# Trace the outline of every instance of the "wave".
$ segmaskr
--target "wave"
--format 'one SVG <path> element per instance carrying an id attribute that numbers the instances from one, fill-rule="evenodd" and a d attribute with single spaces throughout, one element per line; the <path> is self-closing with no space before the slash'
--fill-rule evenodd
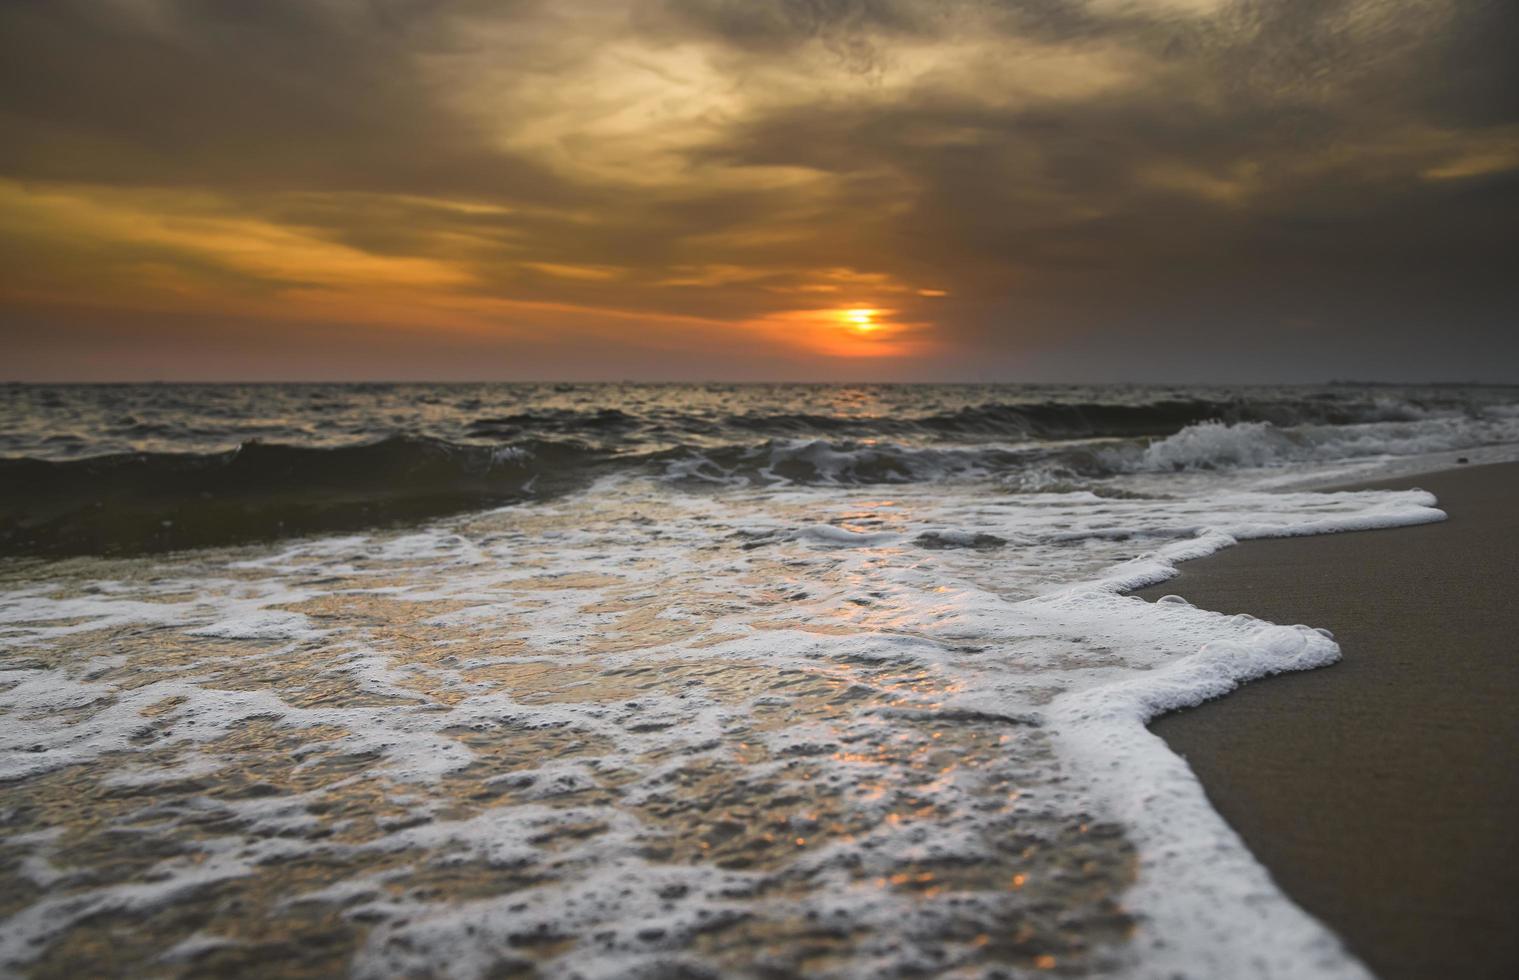
<path id="1" fill-rule="evenodd" d="M 1380 422 L 1351 425 L 1315 425 L 1284 428 L 1265 422 L 1234 423 L 1211 421 L 1189 426 L 1170 436 L 1150 443 L 1142 448 L 1120 447 L 1101 454 L 1104 464 L 1119 472 L 1160 472 L 1190 470 L 1250 468 L 1388 456 L 1411 456 L 1519 441 L 1519 417 L 1498 413 L 1478 418 L 1432 418 L 1414 422 Z"/>
<path id="2" fill-rule="evenodd" d="M 1473 418 L 1514 408 L 1519 388 L 1351 387 L 1222 388 L 961 386 L 581 386 L 561 390 L 540 386 L 406 386 L 278 385 L 266 386 L 7 387 L 0 401 L 0 457 L 58 459 L 134 453 L 220 453 L 253 440 L 276 445 L 342 447 L 402 433 L 454 443 L 486 445 L 534 440 L 579 442 L 610 453 L 645 454 L 686 446 L 713 447 L 778 440 L 883 440 L 916 445 L 995 444 L 1164 437 L 1211 419 L 1232 424 L 1267 422 L 1280 428 Z"/>
<path id="3" fill-rule="evenodd" d="M 903 417 L 830 415 L 806 413 L 747 413 L 729 416 L 724 425 L 737 430 L 781 436 L 812 433 L 878 436 L 980 437 L 1034 439 L 1124 438 L 1171 435 L 1190 425 L 1211 421 L 1230 423 L 1266 422 L 1281 427 L 1315 424 L 1348 425 L 1390 421 L 1413 421 L 1436 417 L 1469 417 L 1480 409 L 1459 398 L 1411 400 L 1382 396 L 1355 399 L 1335 398 L 1182 398 L 1133 403 L 1092 401 L 1088 402 L 988 403 L 942 412 Z"/>
<path id="4" fill-rule="evenodd" d="M 643 421 L 636 416 L 615 408 L 603 408 L 590 411 L 581 411 L 565 409 L 534 411 L 477 419 L 468 425 L 468 434 L 477 437 L 513 437 L 531 433 L 553 432 L 572 435 L 590 433 L 599 435 L 633 430 L 643 425 Z"/>
<path id="5" fill-rule="evenodd" d="M 934 448 L 904 446 L 896 443 L 817 439 L 813 440 L 771 440 L 755 445 L 732 445 L 697 450 L 685 448 L 658 454 L 664 465 L 664 476 L 670 480 L 724 484 L 776 484 L 831 485 L 924 482 L 937 480 L 985 478 L 1018 465 L 1029 457 L 1029 452 L 993 447 Z"/>
<path id="6" fill-rule="evenodd" d="M 1463 416 L 1286 427 L 1267 421 L 1233 422 L 1210 420 L 1188 425 L 1161 438 L 1111 439 L 1096 443 L 1034 442 L 1011 445 L 914 445 L 878 440 L 822 439 L 774 439 L 758 444 L 679 450 L 663 454 L 666 476 L 675 480 L 730 484 L 791 484 L 824 485 L 921 482 L 939 480 L 997 478 L 1011 490 L 1030 491 L 1094 490 L 1092 481 L 1138 473 L 1243 469 L 1388 456 L 1407 456 L 1519 442 L 1519 414 L 1495 413 L 1474 418 Z"/>
<path id="7" fill-rule="evenodd" d="M 1475 405 L 1457 398 L 1410 400 L 1383 395 L 1375 397 L 1276 398 L 1243 396 L 1223 399 L 1195 398 L 1158 399 L 1140 402 L 1102 401 L 989 402 L 940 411 L 863 414 L 761 410 L 727 413 L 707 411 L 680 412 L 666 408 L 548 408 L 474 418 L 457 435 L 470 440 L 541 438 L 575 439 L 608 449 L 643 451 L 687 443 L 718 446 L 746 439 L 895 439 L 916 442 L 1035 441 L 1166 436 L 1207 420 L 1235 423 L 1266 422 L 1283 427 L 1311 424 L 1349 425 L 1385 421 L 1412 421 L 1435 417 L 1467 417 L 1481 410 Z"/>
<path id="8" fill-rule="evenodd" d="M 922 442 L 834 436 L 704 444 L 694 440 L 650 452 L 616 452 L 581 440 L 528 438 L 504 443 L 464 443 L 407 435 L 323 448 L 251 441 L 229 451 L 214 453 L 126 453 L 69 460 L 0 459 L 0 554 L 49 556 L 148 553 L 414 521 L 558 494 L 587 486 L 607 472 L 635 472 L 690 486 L 863 485 L 992 479 L 1011 492 L 1093 491 L 1108 496 L 1131 495 L 1120 479 L 1129 474 L 1257 468 L 1382 456 L 1403 456 L 1519 442 L 1519 413 L 1491 412 L 1392 421 L 1284 426 L 1267 421 L 1191 423 L 1162 437 L 1111 438 L 1095 441 Z M 598 412 L 608 427 L 625 426 L 629 415 Z M 1070 434 L 1073 415 L 1061 423 Z"/>
<path id="9" fill-rule="evenodd" d="M 415 520 L 562 491 L 573 485 L 598 454 L 578 444 L 534 441 L 496 447 L 459 445 L 428 438 L 398 436 L 374 442 L 327 449 L 250 442 L 223 453 L 130 453 L 74 460 L 0 459 L 0 553 L 37 555 L 118 554 L 157 552 Z"/>

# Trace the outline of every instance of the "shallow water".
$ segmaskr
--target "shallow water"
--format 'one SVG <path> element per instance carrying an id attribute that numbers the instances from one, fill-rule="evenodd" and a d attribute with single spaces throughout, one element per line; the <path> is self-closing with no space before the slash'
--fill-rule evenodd
<path id="1" fill-rule="evenodd" d="M 1441 517 L 1427 493 L 1263 492 L 1289 475 L 1284 466 L 1148 466 L 1030 493 L 1020 471 L 940 473 L 932 479 L 858 483 L 826 459 L 799 481 L 759 467 L 735 480 L 699 481 L 661 465 L 596 472 L 582 486 L 507 507 L 361 533 L 131 557 L 13 558 L 0 564 L 0 956 L 4 971 L 49 976 L 99 974 L 698 976 L 1120 975 L 1361 976 L 1335 939 L 1284 898 L 1209 807 L 1187 769 L 1142 727 L 1152 714 L 1219 694 L 1255 675 L 1330 663 L 1338 650 L 1322 632 L 1125 597 L 1123 590 L 1165 578 L 1175 563 L 1251 537 L 1416 523 Z M 1123 452 L 1163 459 L 1229 438 L 1203 425 Z M 1369 456 L 1292 465 L 1293 480 L 1359 465 Z M 1460 417 L 1493 428 L 1503 414 Z"/>

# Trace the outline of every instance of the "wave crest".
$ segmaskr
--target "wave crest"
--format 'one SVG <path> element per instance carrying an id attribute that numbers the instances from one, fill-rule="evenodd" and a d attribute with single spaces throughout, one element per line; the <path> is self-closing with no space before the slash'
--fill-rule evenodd
<path id="1" fill-rule="evenodd" d="M 426 437 L 397 436 L 375 442 L 324 449 L 249 442 L 224 453 L 131 453 L 64 461 L 0 459 L 0 552 L 49 555 L 156 552 L 419 519 L 565 489 L 595 454 L 579 444 L 531 441 L 510 446 L 462 446 Z"/>
<path id="2" fill-rule="evenodd" d="M 1411 456 L 1519 441 L 1519 417 L 1501 413 L 1486 413 L 1477 417 L 1447 417 L 1341 425 L 1311 425 L 1285 429 L 1268 422 L 1230 423 L 1214 420 L 1188 426 L 1168 437 L 1150 443 L 1140 452 L 1117 450 L 1104 455 L 1115 472 L 1161 472 L 1183 470 L 1244 468 L 1386 456 Z"/>

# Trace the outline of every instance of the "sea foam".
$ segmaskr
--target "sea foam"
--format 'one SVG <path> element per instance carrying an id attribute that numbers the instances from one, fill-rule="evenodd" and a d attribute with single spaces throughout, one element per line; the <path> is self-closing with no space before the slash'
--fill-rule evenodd
<path id="1" fill-rule="evenodd" d="M 715 492 L 674 492 L 666 479 L 620 474 L 556 499 L 408 530 L 164 557 L 144 570 L 132 562 L 75 563 L 0 596 L 0 640 L 12 661 L 0 691 L 0 776 L 10 781 L 4 835 L 27 871 L 27 897 L 0 929 L 0 965 L 14 971 L 70 960 L 91 928 L 130 923 L 145 945 L 117 950 L 126 961 L 235 969 L 292 936 L 305 966 L 380 977 L 418 971 L 473 978 L 510 964 L 565 978 L 769 969 L 845 977 L 945 972 L 974 977 L 1055 964 L 1084 975 L 1363 976 L 1336 939 L 1286 899 L 1211 808 L 1187 768 L 1143 727 L 1151 716 L 1220 695 L 1257 676 L 1331 663 L 1339 651 L 1324 633 L 1124 595 L 1174 574 L 1176 564 L 1248 538 L 1395 526 L 1442 518 L 1425 492 L 1267 493 L 1228 488 L 1173 497 L 1063 492 L 1013 494 L 986 480 L 955 486 L 736 486 Z M 134 861 L 109 861 L 121 833 L 137 842 Z M 222 897 L 201 917 L 181 914 L 209 894 Z"/>

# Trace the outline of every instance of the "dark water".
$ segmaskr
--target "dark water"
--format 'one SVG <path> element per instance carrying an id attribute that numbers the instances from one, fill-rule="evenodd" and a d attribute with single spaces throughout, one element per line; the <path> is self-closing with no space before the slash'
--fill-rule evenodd
<path id="1" fill-rule="evenodd" d="M 1152 443 L 1210 421 L 1232 428 L 1239 438 L 1210 438 L 1217 453 L 1171 460 L 1176 467 L 1281 464 L 1297 459 L 1423 452 L 1513 441 L 1518 388 L 1338 386 L 1324 387 L 657 385 L 204 385 L 6 386 L 0 389 L 0 553 L 53 555 L 141 553 L 382 525 L 555 495 L 620 471 L 662 474 L 685 484 L 870 484 L 987 477 L 1021 481 L 1024 488 L 1080 485 L 1159 462 L 1142 457 Z"/>

